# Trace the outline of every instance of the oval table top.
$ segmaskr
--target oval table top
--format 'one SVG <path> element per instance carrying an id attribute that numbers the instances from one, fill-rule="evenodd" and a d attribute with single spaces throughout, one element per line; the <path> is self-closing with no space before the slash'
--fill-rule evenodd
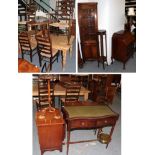
<path id="1" fill-rule="evenodd" d="M 21 73 L 27 73 L 40 72 L 40 69 L 36 66 L 32 64 L 26 60 L 19 58 L 18 59 L 18 72 Z"/>

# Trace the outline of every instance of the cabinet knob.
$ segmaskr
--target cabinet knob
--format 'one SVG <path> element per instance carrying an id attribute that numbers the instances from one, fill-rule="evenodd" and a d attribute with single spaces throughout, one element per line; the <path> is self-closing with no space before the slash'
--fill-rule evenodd
<path id="1" fill-rule="evenodd" d="M 103 121 L 106 123 L 107 123 L 107 120 Z"/>
<path id="2" fill-rule="evenodd" d="M 83 126 L 86 124 L 83 122 L 80 124 Z"/>

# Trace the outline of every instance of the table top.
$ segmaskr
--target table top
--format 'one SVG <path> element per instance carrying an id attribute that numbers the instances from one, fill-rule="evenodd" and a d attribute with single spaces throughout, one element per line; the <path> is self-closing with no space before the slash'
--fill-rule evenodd
<path id="1" fill-rule="evenodd" d="M 18 59 L 18 72 L 21 73 L 22 72 L 23 73 L 27 73 L 27 72 L 31 73 L 36 72 L 40 72 L 40 69 L 36 66 L 32 64 L 26 60 L 19 58 Z"/>
<path id="2" fill-rule="evenodd" d="M 56 35 L 52 34 L 50 35 L 52 42 L 52 46 L 54 49 L 58 49 L 64 51 L 65 51 L 69 50 L 71 46 L 73 43 L 75 37 L 72 35 L 70 39 L 69 44 L 68 43 L 68 37 L 64 35 Z"/>
<path id="3" fill-rule="evenodd" d="M 99 117 L 118 116 L 118 114 L 112 111 L 111 108 L 106 105 L 96 105 L 94 106 L 65 106 L 64 108 L 67 113 L 68 113 L 69 118 L 91 118 L 95 117 L 93 118 L 97 117 L 97 118 Z"/>
<path id="4" fill-rule="evenodd" d="M 66 88 L 61 85 L 57 83 L 54 88 L 54 95 L 56 96 L 60 96 L 58 95 L 63 96 L 64 96 L 66 92 Z M 38 96 L 38 83 L 36 82 L 34 83 L 33 84 L 33 96 Z M 90 91 L 84 87 L 81 87 L 80 94 L 80 95 L 84 95 L 85 93 L 89 93 Z"/>
<path id="5" fill-rule="evenodd" d="M 68 45 L 68 40 L 67 36 L 61 35 L 57 35 L 51 34 L 50 36 L 52 43 L 52 48 L 54 49 L 61 50 L 65 52 L 69 50 L 73 43 L 75 37 L 73 35 L 71 36 L 69 44 Z M 32 41 L 32 40 L 30 41 L 36 43 L 36 39 Z"/>
<path id="6" fill-rule="evenodd" d="M 31 26 L 35 26 L 49 24 L 51 22 L 48 21 L 29 21 L 27 22 L 28 26 L 30 25 Z"/>
<path id="7" fill-rule="evenodd" d="M 62 28 L 68 28 L 69 26 L 69 24 L 67 23 L 58 22 L 49 24 L 51 26 Z"/>

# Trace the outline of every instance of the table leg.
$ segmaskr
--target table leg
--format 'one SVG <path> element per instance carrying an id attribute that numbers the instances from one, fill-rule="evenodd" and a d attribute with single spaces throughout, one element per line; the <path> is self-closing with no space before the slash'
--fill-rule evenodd
<path id="1" fill-rule="evenodd" d="M 71 59 L 72 57 L 72 52 L 73 44 L 71 44 L 69 49 L 70 57 Z"/>
<path id="2" fill-rule="evenodd" d="M 88 93 L 85 93 L 84 96 L 84 101 L 87 101 L 88 99 Z"/>
<path id="3" fill-rule="evenodd" d="M 67 155 L 68 155 L 69 149 L 70 136 L 70 131 L 71 130 L 67 131 Z"/>
<path id="4" fill-rule="evenodd" d="M 63 56 L 62 62 L 62 66 L 64 70 L 66 63 L 66 52 L 68 52 L 63 50 L 62 53 L 62 58 Z"/>

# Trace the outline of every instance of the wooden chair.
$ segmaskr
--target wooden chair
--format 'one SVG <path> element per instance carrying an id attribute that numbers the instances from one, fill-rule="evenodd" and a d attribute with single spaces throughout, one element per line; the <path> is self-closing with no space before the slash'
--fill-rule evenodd
<path id="1" fill-rule="evenodd" d="M 66 85 L 66 93 L 65 98 L 61 98 L 61 102 L 62 106 L 69 106 L 74 105 L 79 101 L 79 97 L 81 86 L 79 83 L 73 83 L 71 82 L 70 84 Z"/>
<path id="2" fill-rule="evenodd" d="M 38 47 L 37 45 L 39 59 L 40 67 L 42 66 L 42 60 L 43 60 L 50 63 L 50 70 L 52 70 L 52 65 L 55 61 L 56 59 L 58 63 L 58 61 L 59 51 L 57 49 L 53 49 L 52 47 L 52 43 L 49 33 L 50 32 L 42 31 L 42 33 L 40 33 L 40 34 L 36 36 L 37 43 Z M 46 60 L 49 59 L 49 61 Z"/>
<path id="3" fill-rule="evenodd" d="M 48 93 L 48 85 L 47 80 L 43 79 L 39 79 L 38 82 L 38 101 L 36 102 L 37 108 L 37 110 L 40 110 L 42 108 L 47 107 L 49 106 Z M 51 106 L 53 106 L 54 100 L 54 83 L 51 83 L 50 86 L 51 100 Z"/>
<path id="4" fill-rule="evenodd" d="M 21 50 L 22 55 L 22 59 L 24 59 L 24 54 L 26 54 L 30 55 L 30 60 L 32 63 L 32 58 L 37 52 L 33 54 L 33 53 L 35 50 L 37 46 L 37 41 L 36 43 L 35 38 L 32 38 L 28 32 L 29 31 L 24 31 L 26 32 L 21 32 L 18 37 Z"/>

